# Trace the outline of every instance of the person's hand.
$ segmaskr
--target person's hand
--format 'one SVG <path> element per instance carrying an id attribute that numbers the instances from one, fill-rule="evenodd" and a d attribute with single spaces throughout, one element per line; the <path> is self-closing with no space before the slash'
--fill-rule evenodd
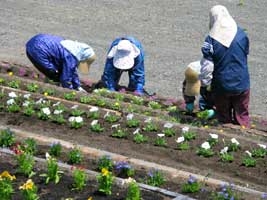
<path id="1" fill-rule="evenodd" d="M 186 106 L 186 111 L 190 113 L 192 113 L 194 108 L 194 103 L 187 103 Z"/>
<path id="2" fill-rule="evenodd" d="M 87 91 L 81 87 L 78 87 L 77 90 L 81 92 L 87 93 Z"/>

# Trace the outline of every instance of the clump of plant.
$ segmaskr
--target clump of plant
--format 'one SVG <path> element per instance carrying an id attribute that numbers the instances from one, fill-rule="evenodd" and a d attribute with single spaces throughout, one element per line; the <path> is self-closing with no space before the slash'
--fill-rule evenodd
<path id="1" fill-rule="evenodd" d="M 218 135 L 216 134 L 211 134 L 210 132 L 209 136 L 208 141 L 211 147 L 212 147 L 218 143 Z"/>
<path id="2" fill-rule="evenodd" d="M 46 87 L 43 91 L 44 96 L 53 96 L 55 94 L 55 90 L 53 89 L 47 88 Z"/>
<path id="3" fill-rule="evenodd" d="M 210 144 L 207 142 L 205 142 L 198 148 L 197 153 L 199 156 L 207 157 L 210 157 L 214 155 L 214 153 L 211 148 Z"/>
<path id="4" fill-rule="evenodd" d="M 153 109 L 161 109 L 161 104 L 155 101 L 150 101 L 148 104 L 149 107 Z"/>
<path id="5" fill-rule="evenodd" d="M 138 185 L 134 179 L 128 178 L 131 179 L 127 182 L 130 182 L 128 188 L 126 200 L 141 200 L 141 194 L 140 189 Z"/>
<path id="6" fill-rule="evenodd" d="M 111 136 L 117 138 L 126 138 L 128 135 L 128 133 L 126 129 L 116 128 L 113 132 Z"/>
<path id="7" fill-rule="evenodd" d="M 97 106 L 102 107 L 106 106 L 106 101 L 103 99 L 97 99 L 95 103 Z"/>
<path id="8" fill-rule="evenodd" d="M 12 99 L 7 100 L 7 111 L 10 112 L 16 113 L 20 111 L 21 109 L 19 105 L 18 104 L 15 99 L 11 98 Z"/>
<path id="9" fill-rule="evenodd" d="M 241 198 L 240 194 L 235 191 L 234 189 L 234 185 L 232 184 L 228 185 L 226 184 L 222 184 L 221 189 L 221 191 L 217 192 L 213 192 L 211 196 L 213 200 L 240 200 Z"/>
<path id="10" fill-rule="evenodd" d="M 77 167 L 73 169 L 73 182 L 72 187 L 73 185 L 73 190 L 80 190 L 84 189 L 85 185 L 86 187 L 86 182 L 88 178 L 88 177 L 84 169 L 85 168 Z"/>
<path id="11" fill-rule="evenodd" d="M 51 112 L 49 108 L 50 107 L 43 107 L 45 108 L 41 108 L 39 112 L 37 114 L 38 118 L 42 120 L 47 120 L 51 117 L 50 114 L 51 116 Z"/>
<path id="12" fill-rule="evenodd" d="M 127 177 L 132 177 L 135 173 L 135 171 L 128 162 L 124 161 L 118 161 L 120 162 L 116 162 L 115 167 L 114 167 L 116 172 L 118 175 L 119 176 L 124 178 Z"/>
<path id="13" fill-rule="evenodd" d="M 31 180 L 33 179 L 28 179 L 24 184 L 19 187 L 19 188 L 22 192 L 22 195 L 25 200 L 38 200 L 39 198 L 38 194 L 37 193 L 37 188 L 33 181 Z"/>
<path id="14" fill-rule="evenodd" d="M 133 139 L 135 143 L 139 144 L 144 143 L 148 141 L 148 137 L 147 137 L 140 133 L 136 133 L 138 134 L 135 134 Z"/>
<path id="15" fill-rule="evenodd" d="M 140 121 L 136 119 L 128 119 L 126 123 L 126 126 L 130 128 L 134 128 L 139 126 L 140 125 Z"/>
<path id="16" fill-rule="evenodd" d="M 166 135 L 164 136 L 171 137 L 175 135 L 175 130 L 173 128 L 173 124 L 169 123 L 165 123 L 167 124 L 164 124 L 164 128 L 163 133 Z"/>
<path id="17" fill-rule="evenodd" d="M 157 187 L 163 185 L 165 182 L 165 180 L 162 173 L 158 170 L 152 170 L 150 171 L 149 172 L 147 176 L 146 183 L 147 184 L 152 186 L 156 186 Z"/>
<path id="18" fill-rule="evenodd" d="M 177 148 L 180 150 L 188 150 L 190 147 L 189 143 L 186 141 L 185 142 L 185 138 L 182 136 L 180 137 L 178 137 L 177 141 L 176 139 L 177 144 Z"/>
<path id="19" fill-rule="evenodd" d="M 95 89 L 93 92 L 98 95 L 100 96 L 104 96 L 102 97 L 107 96 L 111 93 L 110 92 L 109 90 L 105 88 L 100 88 L 102 89 Z"/>
<path id="20" fill-rule="evenodd" d="M 70 126 L 71 128 L 78 129 L 82 127 L 84 125 L 83 118 L 79 116 L 75 117 L 76 116 L 72 116 L 69 118 Z"/>
<path id="21" fill-rule="evenodd" d="M 64 99 L 69 100 L 74 100 L 74 99 L 76 96 L 76 92 L 72 91 L 73 92 L 65 93 L 64 94 Z"/>
<path id="22" fill-rule="evenodd" d="M 99 109 L 96 107 L 92 107 L 89 111 L 89 113 L 87 115 L 88 118 L 95 119 L 99 119 L 100 115 Z"/>
<path id="23" fill-rule="evenodd" d="M 151 122 L 147 122 L 146 124 L 143 128 L 144 131 L 149 132 L 155 132 L 159 130 L 157 129 L 159 129 L 157 125 L 150 121 Z"/>
<path id="24" fill-rule="evenodd" d="M 69 152 L 68 157 L 68 162 L 71 164 L 77 164 L 81 163 L 83 157 L 81 152 L 80 149 L 76 148 L 74 148 Z"/>
<path id="25" fill-rule="evenodd" d="M 159 146 L 166 147 L 167 145 L 167 144 L 166 140 L 164 136 L 166 135 L 163 134 L 157 134 L 157 136 L 155 140 L 155 144 L 154 142 L 155 146 Z"/>
<path id="26" fill-rule="evenodd" d="M 35 112 L 33 105 L 34 104 L 30 101 L 26 100 L 23 104 L 23 113 L 24 115 L 29 117 L 33 115 Z"/>
<path id="27" fill-rule="evenodd" d="M 91 123 L 90 130 L 91 128 L 91 131 L 99 133 L 104 131 L 104 130 L 103 126 L 102 128 L 99 122 L 97 121 L 99 120 L 93 120 Z"/>
<path id="28" fill-rule="evenodd" d="M 0 79 L 0 83 L 2 86 L 5 82 L 5 79 L 1 78 Z"/>
<path id="29" fill-rule="evenodd" d="M 39 175 L 42 177 L 46 177 L 46 179 L 45 183 L 47 184 L 51 181 L 54 181 L 55 184 L 59 183 L 61 176 L 63 173 L 63 171 L 60 171 L 58 165 L 57 161 L 56 159 L 51 157 L 48 153 L 46 153 L 47 165 L 47 173 Z"/>
<path id="30" fill-rule="evenodd" d="M 224 147 L 220 152 L 220 160 L 223 162 L 232 162 L 234 159 L 233 155 L 228 152 L 229 147 Z"/>
<path id="31" fill-rule="evenodd" d="M 107 122 L 112 123 L 117 122 L 120 118 L 121 117 L 115 114 L 110 114 L 109 112 L 104 116 L 104 120 Z"/>
<path id="32" fill-rule="evenodd" d="M 21 173 L 29 177 L 33 176 L 35 173 L 33 171 L 33 167 L 35 162 L 33 157 L 34 156 L 28 153 L 26 153 L 22 151 L 17 151 L 20 153 L 16 154 L 16 158 L 18 165 L 17 172 L 20 173 Z"/>
<path id="33" fill-rule="evenodd" d="M 12 181 L 16 179 L 16 177 L 11 175 L 10 174 L 8 171 L 5 171 L 0 174 L 0 193 L 1 199 L 6 200 L 10 200 L 14 191 L 12 183 Z"/>
<path id="34" fill-rule="evenodd" d="M 252 159 L 252 154 L 248 151 L 246 151 L 246 155 L 242 158 L 242 164 L 247 167 L 255 167 L 256 165 L 256 161 L 253 157 Z"/>
<path id="35" fill-rule="evenodd" d="M 252 151 L 252 157 L 259 158 L 264 158 L 267 153 L 266 146 L 264 145 L 258 145 L 261 147 L 257 148 L 254 148 Z"/>
<path id="36" fill-rule="evenodd" d="M 188 181 L 186 183 L 182 184 L 182 192 L 185 193 L 194 193 L 199 192 L 201 188 L 201 184 L 197 181 L 197 178 L 191 175 L 190 174 Z"/>
<path id="37" fill-rule="evenodd" d="M 101 157 L 98 162 L 98 168 L 100 172 L 103 168 L 109 169 L 107 170 L 111 171 L 113 168 L 113 164 L 111 159 L 110 156 L 105 155 Z"/>
<path id="38" fill-rule="evenodd" d="M 131 103 L 138 105 L 143 105 L 144 103 L 144 99 L 142 97 L 136 96 L 132 96 L 131 101 Z"/>
<path id="39" fill-rule="evenodd" d="M 111 103 L 110 106 L 113 110 L 120 110 L 121 108 L 121 103 L 119 102 L 114 102 L 116 103 Z"/>
<path id="40" fill-rule="evenodd" d="M 119 101 L 123 101 L 125 97 L 124 98 L 124 94 L 116 92 L 115 94 L 114 92 L 114 98 Z"/>
<path id="41" fill-rule="evenodd" d="M 11 147 L 15 142 L 15 137 L 12 131 L 8 128 L 7 129 L 1 130 L 0 135 L 0 146 L 3 147 Z"/>
<path id="42" fill-rule="evenodd" d="M 95 103 L 96 99 L 94 97 L 86 96 L 81 96 L 80 98 L 80 102 L 86 104 Z"/>
<path id="43" fill-rule="evenodd" d="M 60 125 L 65 123 L 66 121 L 63 114 L 61 113 L 64 111 L 60 110 L 55 110 L 54 113 L 55 114 L 51 116 L 51 121 L 57 124 L 61 124 Z"/>
<path id="44" fill-rule="evenodd" d="M 20 81 L 18 80 L 13 80 L 9 82 L 8 81 L 8 86 L 12 88 L 18 89 L 20 86 Z"/>
<path id="45" fill-rule="evenodd" d="M 234 138 L 232 138 L 231 141 L 232 142 L 228 145 L 230 153 L 232 151 L 236 152 L 240 147 L 240 145 L 238 141 Z"/>
<path id="46" fill-rule="evenodd" d="M 101 172 L 98 176 L 97 174 L 98 187 L 98 191 L 105 194 L 106 195 L 111 195 L 112 193 L 112 191 L 111 191 L 114 178 L 111 171 L 110 173 L 107 168 L 102 168 Z"/>
<path id="47" fill-rule="evenodd" d="M 189 131 L 185 132 L 182 134 L 186 141 L 190 141 L 196 138 L 196 133 L 193 131 Z"/>
<path id="48" fill-rule="evenodd" d="M 26 153 L 33 155 L 37 152 L 37 145 L 36 141 L 32 138 L 28 138 L 24 140 L 21 146 L 21 150 Z"/>
<path id="49" fill-rule="evenodd" d="M 209 114 L 209 110 L 205 110 L 197 113 L 197 118 L 199 118 L 201 120 L 206 120 L 207 121 L 208 120 L 210 115 Z"/>
<path id="50" fill-rule="evenodd" d="M 38 84 L 34 83 L 30 83 L 26 85 L 26 87 L 27 91 L 35 93 L 33 92 L 36 92 L 39 88 Z"/>
<path id="51" fill-rule="evenodd" d="M 55 157 L 59 157 L 61 154 L 62 149 L 62 145 L 58 142 L 54 142 L 56 143 L 53 143 L 50 145 L 49 154 Z"/>

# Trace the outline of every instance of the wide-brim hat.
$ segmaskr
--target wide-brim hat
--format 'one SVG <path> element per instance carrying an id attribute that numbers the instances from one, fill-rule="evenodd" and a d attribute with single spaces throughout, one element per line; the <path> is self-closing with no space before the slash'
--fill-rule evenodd
<path id="1" fill-rule="evenodd" d="M 199 95 L 200 91 L 201 83 L 199 79 L 198 80 L 200 66 L 200 62 L 198 61 L 196 62 L 190 63 L 185 71 L 185 81 L 186 79 L 185 92 L 184 90 L 185 95 L 190 96 L 194 96 Z"/>
<path id="2" fill-rule="evenodd" d="M 125 70 L 131 69 L 134 65 L 134 59 L 140 54 L 140 50 L 132 43 L 128 40 L 121 40 L 118 44 L 111 49 L 108 55 L 108 58 L 112 58 L 113 56 L 113 63 L 114 67 L 118 69 Z"/>
<path id="3" fill-rule="evenodd" d="M 89 58 L 85 60 L 80 62 L 78 66 L 78 69 L 79 73 L 86 75 L 90 73 L 89 72 L 91 65 L 95 60 L 96 59 L 96 55 L 95 54 Z"/>

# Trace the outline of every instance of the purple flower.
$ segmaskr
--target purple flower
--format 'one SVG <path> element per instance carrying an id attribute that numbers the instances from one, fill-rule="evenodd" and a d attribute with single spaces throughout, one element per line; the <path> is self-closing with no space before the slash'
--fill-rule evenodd
<path id="1" fill-rule="evenodd" d="M 124 169 L 131 169 L 131 167 L 128 162 L 122 161 L 121 162 L 117 162 L 115 166 L 115 169 L 119 171 L 123 170 Z"/>
<path id="2" fill-rule="evenodd" d="M 263 193 L 261 197 L 263 199 L 267 199 L 267 193 Z"/>
<path id="3" fill-rule="evenodd" d="M 21 76 L 21 77 L 26 75 L 26 70 L 24 68 L 20 68 L 19 71 L 19 76 Z"/>
<path id="4" fill-rule="evenodd" d="M 196 177 L 195 177 L 191 175 L 190 174 L 188 181 L 189 184 L 193 184 L 193 183 L 197 182 L 197 181 Z"/>
<path id="5" fill-rule="evenodd" d="M 124 88 L 122 88 L 118 91 L 121 93 L 126 93 L 126 89 Z"/>
<path id="6" fill-rule="evenodd" d="M 229 195 L 228 193 L 225 193 L 224 196 L 225 199 L 228 199 Z"/>
<path id="7" fill-rule="evenodd" d="M 234 196 L 231 196 L 230 200 L 234 200 Z"/>

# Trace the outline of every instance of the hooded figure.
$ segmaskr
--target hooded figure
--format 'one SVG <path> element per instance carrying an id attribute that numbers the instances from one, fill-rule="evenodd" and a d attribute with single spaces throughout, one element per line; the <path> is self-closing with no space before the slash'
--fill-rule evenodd
<path id="1" fill-rule="evenodd" d="M 206 38 L 202 48 L 203 57 L 200 63 L 201 65 L 199 79 L 203 88 L 211 88 L 219 121 L 225 123 L 235 123 L 243 126 L 250 127 L 248 106 L 249 104 L 250 81 L 247 62 L 247 58 L 249 51 L 249 40 L 245 32 L 238 26 L 225 7 L 220 5 L 216 5 L 210 11 L 210 23 L 209 21 L 210 30 L 209 34 Z"/>
<path id="2" fill-rule="evenodd" d="M 142 95 L 144 91 L 143 88 L 145 83 L 144 60 L 144 52 L 140 42 L 134 38 L 129 36 L 125 37 L 121 37 L 114 40 L 108 52 L 104 72 L 102 76 L 102 80 L 101 81 L 104 86 L 105 87 L 112 91 L 116 91 L 122 72 L 127 71 L 129 75 L 129 81 L 128 88 L 138 94 Z"/>
<path id="3" fill-rule="evenodd" d="M 80 86 L 80 82 L 77 69 L 83 74 L 88 74 L 90 67 L 91 63 L 95 60 L 96 56 L 93 50 L 89 45 L 75 41 L 69 40 L 65 40 L 64 38 L 56 36 L 44 34 L 38 34 L 29 40 L 26 45 L 26 52 L 28 57 L 36 68 L 50 79 L 56 82 L 60 82 L 62 86 L 66 88 L 73 89 L 85 92 L 85 90 Z"/>

